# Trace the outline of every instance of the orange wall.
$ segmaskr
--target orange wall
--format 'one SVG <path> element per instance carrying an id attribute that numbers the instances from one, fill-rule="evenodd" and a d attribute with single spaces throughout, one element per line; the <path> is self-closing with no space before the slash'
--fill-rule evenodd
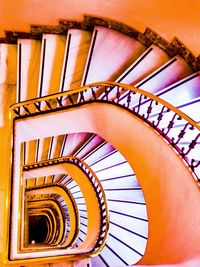
<path id="1" fill-rule="evenodd" d="M 200 196 L 198 187 L 193 178 L 192 174 L 179 156 L 174 151 L 153 129 L 142 122 L 131 114 L 114 106 L 103 104 L 93 104 L 66 111 L 62 111 L 41 117 L 34 117 L 18 123 L 19 128 L 17 127 L 16 136 L 21 135 L 22 141 L 44 137 L 49 135 L 49 131 L 53 135 L 75 132 L 92 132 L 97 133 L 119 150 L 132 167 L 140 183 L 146 200 L 149 225 L 149 232 L 146 251 L 144 256 L 140 262 L 142 264 L 156 264 L 179 263 L 200 255 L 200 215 L 199 210 Z M 60 127 L 56 127 L 55 120 Z M 20 134 L 22 128 L 24 131 Z"/>
<path id="2" fill-rule="evenodd" d="M 200 54 L 200 46 L 196 44 L 200 43 L 200 21 L 199 17 L 200 11 L 200 1 L 194 0 L 183 0 L 181 1 L 167 0 L 97 0 L 30 0 L 0 0 L 0 32 L 2 36 L 4 29 L 11 30 L 20 30 L 29 31 L 29 24 L 56 24 L 59 18 L 77 19 L 81 19 L 83 14 L 102 16 L 120 21 L 128 24 L 142 31 L 147 27 L 150 27 L 169 41 L 175 36 L 176 36 L 189 48 L 193 51 L 195 55 Z"/>

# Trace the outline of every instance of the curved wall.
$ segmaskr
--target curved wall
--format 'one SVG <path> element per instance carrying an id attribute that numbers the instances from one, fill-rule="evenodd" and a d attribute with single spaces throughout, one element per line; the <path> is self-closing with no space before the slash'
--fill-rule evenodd
<path id="1" fill-rule="evenodd" d="M 62 111 L 53 114 L 27 119 L 18 123 L 16 134 L 22 133 L 21 140 L 35 139 L 46 136 L 50 133 L 54 135 L 67 133 L 84 132 L 92 132 L 97 133 L 119 150 L 133 168 L 139 181 L 146 199 L 147 208 L 149 223 L 149 234 L 146 251 L 144 256 L 140 262 L 142 264 L 157 264 L 178 263 L 199 255 L 200 251 L 199 245 L 200 239 L 200 216 L 199 209 L 200 197 L 199 190 L 193 178 L 192 174 L 179 156 L 152 128 L 128 112 L 112 105 L 102 104 L 97 103 L 83 106 L 79 108 Z"/>

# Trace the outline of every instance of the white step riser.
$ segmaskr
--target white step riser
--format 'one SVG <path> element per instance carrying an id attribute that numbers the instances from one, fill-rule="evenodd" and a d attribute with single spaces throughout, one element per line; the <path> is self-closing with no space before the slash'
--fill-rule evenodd
<path id="1" fill-rule="evenodd" d="M 98 81 L 115 80 L 126 68 L 128 66 L 135 60 L 136 60 L 141 53 L 145 50 L 144 46 L 137 41 L 127 36 L 107 28 L 99 27 L 94 28 L 94 33 L 90 50 L 87 63 L 88 72 L 85 72 L 82 82 L 82 86 L 83 85 Z"/>
<path id="2" fill-rule="evenodd" d="M 39 76 L 40 61 L 41 47 L 41 42 L 37 40 L 18 39 L 18 50 L 17 83 L 17 97 L 16 102 L 19 102 L 38 97 L 37 91 L 37 87 Z"/>
<path id="3" fill-rule="evenodd" d="M 38 87 L 38 95 L 39 97 L 59 92 L 60 81 L 61 79 L 62 68 L 64 60 L 64 55 L 66 40 L 66 36 L 51 34 L 45 34 L 43 35 L 42 46 L 40 64 L 40 75 Z"/>
<path id="4" fill-rule="evenodd" d="M 116 82 L 120 82 L 122 83 L 135 85 L 135 84 L 140 82 L 143 79 L 149 75 L 154 71 L 163 65 L 169 60 L 169 56 L 161 49 L 154 45 L 153 45 L 149 48 L 136 60 L 134 62 L 116 81 Z"/>
<path id="5" fill-rule="evenodd" d="M 64 59 L 62 72 L 62 76 L 60 84 L 60 91 L 65 91 L 78 88 L 81 86 L 81 82 L 86 62 L 91 40 L 91 34 L 90 32 L 73 29 L 72 29 L 68 31 L 68 33 L 66 43 Z"/>

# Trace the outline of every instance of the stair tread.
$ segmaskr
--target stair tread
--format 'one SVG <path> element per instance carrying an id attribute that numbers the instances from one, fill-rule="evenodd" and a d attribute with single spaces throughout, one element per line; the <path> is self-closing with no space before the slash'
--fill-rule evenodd
<path id="1" fill-rule="evenodd" d="M 42 43 L 40 65 L 40 75 L 38 87 L 38 95 L 39 97 L 59 92 L 59 88 L 60 84 L 62 69 L 63 65 L 65 48 L 66 40 L 66 36 L 64 35 L 48 34 L 44 34 L 42 39 Z"/>
<path id="2" fill-rule="evenodd" d="M 182 105 L 182 104 L 195 98 L 200 96 L 200 89 L 199 91 L 200 83 L 200 77 L 199 73 L 195 73 L 186 77 L 185 79 L 182 79 L 176 83 L 175 83 L 170 86 L 166 88 L 164 88 L 164 90 L 158 93 L 158 96 L 163 99 L 167 101 L 173 105 L 176 106 Z M 176 94 L 180 97 L 175 97 L 175 95 Z"/>
<path id="3" fill-rule="evenodd" d="M 166 87 L 184 78 L 194 72 L 192 70 L 189 66 L 183 59 L 177 56 L 173 58 L 159 68 L 151 74 L 135 85 L 135 87 L 137 87 L 150 92 L 152 93 L 156 93 Z"/>
<path id="4" fill-rule="evenodd" d="M 91 32 L 75 29 L 69 29 L 68 32 L 66 43 L 65 53 L 63 65 L 62 76 L 60 86 L 60 91 L 64 91 L 79 88 L 81 85 L 82 78 L 89 50 L 92 35 Z"/>
<path id="5" fill-rule="evenodd" d="M 113 81 L 137 58 L 144 52 L 145 48 L 142 44 L 137 41 L 136 40 L 116 31 L 102 27 L 95 27 L 93 35 L 92 42 L 89 54 L 86 68 L 82 82 L 82 86 L 83 85 L 98 81 L 106 81 L 108 80 Z M 115 62 L 115 64 L 112 63 Z"/>
<path id="6" fill-rule="evenodd" d="M 19 102 L 27 100 L 32 98 L 36 98 L 38 95 L 37 88 L 39 76 L 40 61 L 41 47 L 41 42 L 37 40 L 29 39 L 18 39 L 18 44 L 17 42 L 18 50 L 18 54 L 17 87 L 17 97 L 16 102 Z"/>
<path id="7" fill-rule="evenodd" d="M 149 75 L 154 71 L 160 67 L 169 60 L 169 56 L 161 49 L 155 45 L 153 45 L 150 47 L 137 59 L 131 65 L 119 78 L 117 78 L 116 82 L 119 82 L 127 84 L 131 84 L 133 85 L 137 83 Z"/>

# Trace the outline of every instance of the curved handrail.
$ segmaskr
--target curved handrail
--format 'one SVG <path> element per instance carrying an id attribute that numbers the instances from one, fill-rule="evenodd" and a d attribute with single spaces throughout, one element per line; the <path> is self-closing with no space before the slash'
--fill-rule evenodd
<path id="1" fill-rule="evenodd" d="M 147 123 L 166 139 L 169 144 L 172 145 L 185 161 L 196 176 L 195 178 L 200 182 L 200 154 L 198 159 L 193 159 L 192 152 L 197 151 L 196 146 L 200 139 L 200 125 L 184 113 L 166 101 L 150 93 L 132 86 L 114 82 L 98 82 L 82 87 L 78 89 L 55 94 L 22 102 L 11 106 L 11 115 L 13 119 L 23 118 L 40 114 L 44 114 L 55 111 L 85 104 L 87 103 L 100 102 L 112 104 L 119 106 L 129 111 Z M 181 145 L 181 141 L 183 141 L 186 132 L 193 133 L 194 137 L 190 137 L 185 143 L 185 147 Z M 171 136 L 172 132 L 177 126 L 182 128 L 174 136 Z M 149 103 L 144 113 L 143 107 L 145 107 L 146 102 Z M 164 128 L 162 125 L 164 121 L 165 123 Z M 152 112 L 156 110 L 156 114 Z M 114 97 L 109 97 L 114 94 Z M 180 121 L 183 122 L 180 126 Z M 134 102 L 133 106 L 130 105 Z"/>
<path id="2" fill-rule="evenodd" d="M 65 157 L 55 158 L 50 160 L 46 160 L 31 164 L 24 165 L 22 168 L 24 172 L 25 171 L 36 169 L 38 168 L 50 166 L 63 163 L 69 163 L 74 164 L 77 166 L 85 173 L 93 188 L 97 197 L 99 203 L 100 215 L 100 231 L 94 247 L 89 251 L 90 255 L 95 255 L 100 253 L 103 248 L 105 244 L 108 233 L 109 225 L 108 207 L 106 197 L 102 186 L 97 176 L 87 164 L 79 158 L 73 156 L 71 157 Z M 60 184 L 58 185 L 66 188 L 64 185 Z M 50 185 L 48 184 L 49 185 L 44 185 L 40 187 L 45 187 Z M 57 182 L 56 185 L 58 184 Z"/>

